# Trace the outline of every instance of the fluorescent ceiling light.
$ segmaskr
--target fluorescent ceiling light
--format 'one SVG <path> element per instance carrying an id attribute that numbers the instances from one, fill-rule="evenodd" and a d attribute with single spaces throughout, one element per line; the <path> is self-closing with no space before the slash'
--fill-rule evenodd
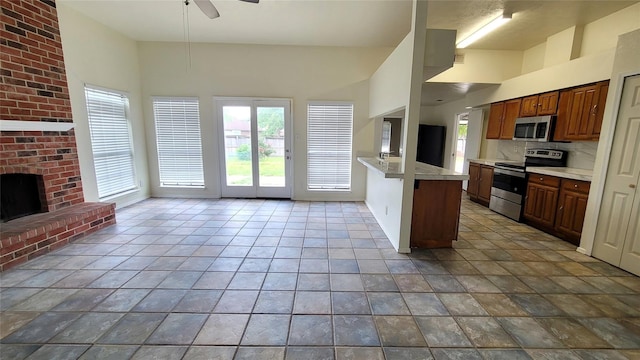
<path id="1" fill-rule="evenodd" d="M 504 13 L 499 16 L 473 33 L 469 36 L 455 45 L 458 48 L 464 48 L 481 38 L 510 20 L 511 20 L 512 16 L 511 14 Z"/>

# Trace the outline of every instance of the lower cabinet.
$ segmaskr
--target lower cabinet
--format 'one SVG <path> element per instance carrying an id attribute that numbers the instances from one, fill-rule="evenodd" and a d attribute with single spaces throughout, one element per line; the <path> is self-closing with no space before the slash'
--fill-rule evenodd
<path id="1" fill-rule="evenodd" d="M 528 182 L 523 215 L 525 222 L 539 229 L 561 238 L 575 245 L 579 245 L 586 209 L 590 184 L 589 182 L 567 179 L 544 175 L 531 174 Z"/>
<path id="2" fill-rule="evenodd" d="M 558 211 L 555 226 L 556 231 L 562 233 L 568 241 L 578 246 L 579 244 L 585 216 L 588 197 L 590 187 L 590 183 L 587 182 L 563 179 L 559 195 L 558 206 Z"/>
<path id="3" fill-rule="evenodd" d="M 523 217 L 532 223 L 544 227 L 553 228 L 555 222 L 560 180 L 559 178 L 551 176 L 531 174 L 528 182 Z"/>
<path id="4" fill-rule="evenodd" d="M 493 181 L 493 168 L 494 167 L 471 162 L 469 166 L 469 179 L 468 181 L 467 192 L 471 200 L 482 204 L 488 206 L 490 201 L 491 193 L 491 188 Z"/>
<path id="5" fill-rule="evenodd" d="M 462 191 L 462 181 L 450 180 L 416 180 L 414 192 L 410 247 L 415 248 L 452 248 L 452 241 L 457 239 L 460 213 L 460 203 Z"/>

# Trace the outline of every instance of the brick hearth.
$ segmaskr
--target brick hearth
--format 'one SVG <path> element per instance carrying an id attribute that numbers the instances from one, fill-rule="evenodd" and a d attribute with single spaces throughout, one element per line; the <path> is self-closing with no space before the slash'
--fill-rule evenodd
<path id="1" fill-rule="evenodd" d="M 48 213 L 38 214 L 10 221 L 1 225 L 0 269 L 5 269 L 63 245 L 87 233 L 115 222 L 114 205 L 108 204 L 84 203 L 83 191 L 74 130 L 65 131 L 0 131 L 0 174 L 20 173 L 42 175 L 45 201 L 43 207 Z M 15 0 L 0 2 L 0 120 L 69 123 L 73 122 L 55 2 L 48 0 Z"/>

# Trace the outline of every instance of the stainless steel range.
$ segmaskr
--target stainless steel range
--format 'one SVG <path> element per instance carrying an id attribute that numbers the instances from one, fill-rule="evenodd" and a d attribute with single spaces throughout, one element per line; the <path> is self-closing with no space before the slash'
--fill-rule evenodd
<path id="1" fill-rule="evenodd" d="M 490 209 L 517 221 L 520 221 L 526 193 L 527 181 L 526 167 L 536 166 L 551 167 L 562 167 L 566 166 L 567 156 L 567 152 L 562 150 L 548 149 L 528 149 L 526 152 L 525 162 L 507 161 L 495 163 L 493 181 L 491 190 Z"/>

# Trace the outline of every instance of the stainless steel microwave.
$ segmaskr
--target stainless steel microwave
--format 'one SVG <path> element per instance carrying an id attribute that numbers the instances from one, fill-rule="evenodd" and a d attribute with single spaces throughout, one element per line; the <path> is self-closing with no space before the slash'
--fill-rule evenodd
<path id="1" fill-rule="evenodd" d="M 535 117 L 517 118 L 516 120 L 513 140 L 547 142 L 552 140 L 553 132 L 553 128 L 555 120 L 554 116 L 539 116 Z"/>

